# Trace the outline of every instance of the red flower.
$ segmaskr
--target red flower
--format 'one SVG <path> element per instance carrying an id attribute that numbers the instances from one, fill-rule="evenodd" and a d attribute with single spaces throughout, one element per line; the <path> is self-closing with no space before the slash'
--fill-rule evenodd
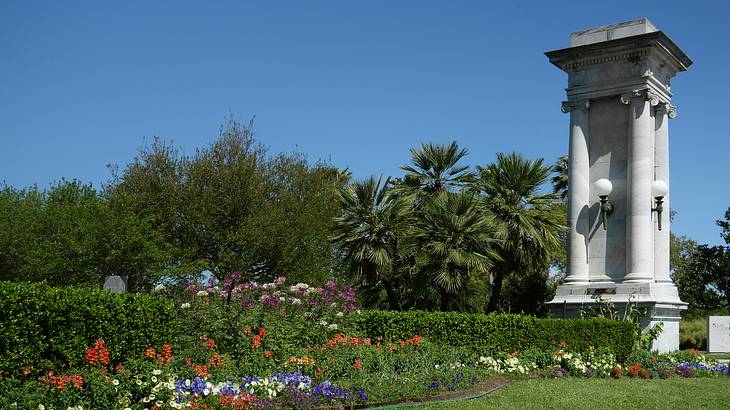
<path id="1" fill-rule="evenodd" d="M 97 339 L 95 342 L 94 347 L 87 348 L 84 356 L 85 362 L 93 366 L 97 364 L 101 364 L 105 368 L 109 362 L 110 358 L 110 353 L 106 347 L 103 339 Z"/>
<path id="2" fill-rule="evenodd" d="M 215 344 L 214 339 L 210 338 L 212 339 L 208 339 L 205 343 L 205 345 L 208 349 L 213 350 L 215 346 Z"/>
<path id="3" fill-rule="evenodd" d="M 267 330 L 263 327 L 259 329 L 258 334 L 261 338 L 265 337 L 267 333 Z"/>
<path id="4" fill-rule="evenodd" d="M 259 348 L 261 344 L 261 337 L 258 335 L 254 335 L 253 340 L 253 348 Z"/>
<path id="5" fill-rule="evenodd" d="M 273 355 L 274 354 L 270 351 L 264 351 L 263 355 L 268 359 L 271 359 Z"/>
<path id="6" fill-rule="evenodd" d="M 362 367 L 362 362 L 360 358 L 356 359 L 352 367 L 355 369 L 361 369 Z"/>

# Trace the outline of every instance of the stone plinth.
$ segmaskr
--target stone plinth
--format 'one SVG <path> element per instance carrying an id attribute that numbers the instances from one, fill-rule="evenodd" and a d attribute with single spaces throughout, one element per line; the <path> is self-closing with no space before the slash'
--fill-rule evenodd
<path id="1" fill-rule="evenodd" d="M 693 63 L 673 41 L 646 19 L 640 19 L 571 33 L 571 47 L 545 53 L 552 63 L 568 74 L 567 100 L 562 103 L 562 111 L 570 114 L 568 213 L 569 228 L 568 275 L 551 303 L 554 315 L 569 314 L 595 302 L 596 296 L 591 289 L 612 289 L 603 296 L 618 305 L 634 300 L 649 311 L 647 326 L 662 319 L 665 331 L 655 346 L 663 351 L 677 349 L 679 311 L 686 308 L 669 276 L 669 194 L 663 198 L 662 231 L 658 230 L 658 214 L 653 212 L 652 183 L 659 179 L 669 185 L 668 120 L 676 116 L 676 109 L 671 102 L 671 78 Z M 613 190 L 608 198 L 614 208 L 605 231 L 601 223 L 600 200 L 593 184 L 601 178 L 612 181 Z"/>
<path id="2" fill-rule="evenodd" d="M 707 349 L 708 353 L 730 353 L 730 316 L 708 316 L 708 344 Z"/>

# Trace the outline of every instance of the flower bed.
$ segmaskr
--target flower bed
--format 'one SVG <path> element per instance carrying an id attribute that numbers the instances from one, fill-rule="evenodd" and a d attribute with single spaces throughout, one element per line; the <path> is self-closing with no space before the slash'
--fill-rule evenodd
<path id="1" fill-rule="evenodd" d="M 450 346 L 439 342 L 435 343 L 415 333 L 392 339 L 360 333 L 354 293 L 347 287 L 329 283 L 320 288 L 302 284 L 288 286 L 283 278 L 266 284 L 243 282 L 233 274 L 224 283 L 192 284 L 182 293 L 173 295 L 178 311 L 174 321 L 179 333 L 173 338 L 156 342 L 124 357 L 113 355 L 119 348 L 114 343 L 101 338 L 90 342 L 76 354 L 84 361 L 71 367 L 60 366 L 49 368 L 30 362 L 20 370 L 0 376 L 0 403 L 17 403 L 20 408 L 75 409 L 154 409 L 181 408 L 204 409 L 302 408 L 365 405 L 427 397 L 469 388 L 494 378 L 545 377 L 630 377 L 643 378 L 717 376 L 727 373 L 727 368 L 693 351 L 660 356 L 642 350 L 633 352 L 622 362 L 609 347 L 595 347 L 555 340 L 544 348 L 531 347 L 500 352 L 468 346 Z"/>

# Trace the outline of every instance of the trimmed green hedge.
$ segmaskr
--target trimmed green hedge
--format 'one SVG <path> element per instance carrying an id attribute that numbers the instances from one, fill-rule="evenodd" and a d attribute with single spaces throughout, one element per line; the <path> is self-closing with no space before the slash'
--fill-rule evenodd
<path id="1" fill-rule="evenodd" d="M 175 336 L 175 308 L 171 301 L 156 296 L 127 294 L 115 294 L 98 289 L 80 288 L 54 288 L 42 283 L 22 283 L 0 282 L 0 373 L 12 375 L 27 367 L 37 371 L 63 368 L 82 364 L 85 350 L 99 337 L 105 340 L 114 361 L 140 354 L 147 347 L 171 341 Z"/>
<path id="2" fill-rule="evenodd" d="M 447 312 L 434 312 L 414 311 L 400 312 L 369 310 L 362 311 L 356 320 L 358 328 L 368 336 L 372 338 L 380 336 L 391 339 L 404 339 L 417 334 L 432 342 L 458 347 L 473 347 L 491 353 L 520 351 L 529 348 L 550 348 L 563 340 L 571 350 L 585 351 L 590 347 L 607 347 L 612 349 L 619 361 L 623 361 L 631 352 L 634 342 L 634 327 L 631 323 L 600 318 L 584 319 L 558 319 L 506 314 L 478 314 Z"/>

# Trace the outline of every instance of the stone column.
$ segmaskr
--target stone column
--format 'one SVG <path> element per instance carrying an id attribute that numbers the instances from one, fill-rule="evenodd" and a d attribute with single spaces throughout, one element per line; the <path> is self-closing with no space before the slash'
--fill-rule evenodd
<path id="1" fill-rule="evenodd" d="M 669 191 L 663 199 L 662 230 L 658 231 L 658 219 L 656 214 L 654 214 L 654 253 L 655 257 L 654 266 L 655 281 L 659 283 L 672 283 L 670 275 L 670 199 L 671 191 Z M 669 187 L 669 148 L 668 119 L 676 117 L 676 109 L 668 103 L 658 104 L 655 111 L 656 134 L 655 147 L 655 158 L 654 179 L 664 181 Z"/>
<path id="2" fill-rule="evenodd" d="M 570 132 L 568 178 L 568 222 L 570 229 L 568 241 L 568 273 L 565 280 L 567 284 L 589 283 L 588 245 L 589 223 L 588 213 L 590 189 L 588 140 L 589 136 L 589 100 L 564 102 L 561 108 L 562 112 L 570 112 Z"/>
<path id="3" fill-rule="evenodd" d="M 651 209 L 652 205 L 651 186 L 653 175 L 653 145 L 655 127 L 654 120 L 651 115 L 651 104 L 646 92 L 637 92 L 621 96 L 621 101 L 629 106 L 629 123 L 628 144 L 629 150 L 627 176 L 628 189 L 627 230 L 627 261 L 625 282 L 653 282 L 653 227 Z"/>

